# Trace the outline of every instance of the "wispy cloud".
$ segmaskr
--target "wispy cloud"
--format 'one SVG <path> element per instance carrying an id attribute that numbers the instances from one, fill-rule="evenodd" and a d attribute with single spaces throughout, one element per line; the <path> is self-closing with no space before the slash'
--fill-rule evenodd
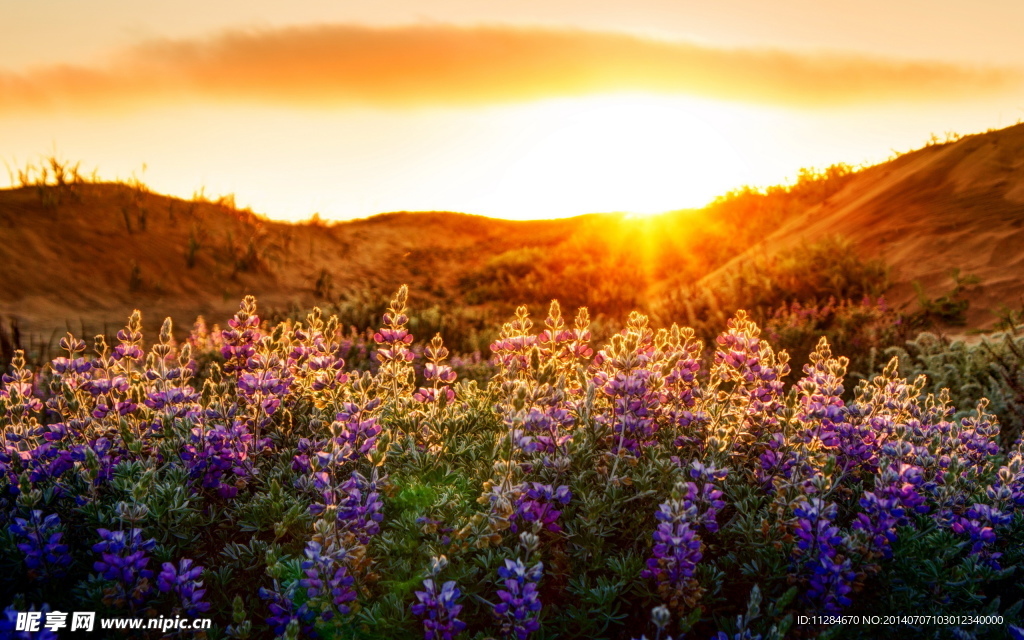
<path id="1" fill-rule="evenodd" d="M 106 110 L 189 99 L 303 106 L 358 104 L 392 107 L 488 104 L 624 90 L 676 93 L 768 104 L 816 107 L 898 101 L 939 101 L 1020 90 L 1024 74 L 1013 68 L 981 68 L 926 61 L 904 61 L 833 53 L 811 54 L 759 49 L 726 49 L 612 33 L 513 27 L 460 27 L 437 25 L 379 28 L 345 25 L 327 25 L 259 31 L 231 31 L 206 39 L 147 42 L 114 56 L 107 65 L 86 66 L 68 65 L 22 71 L 0 71 L 0 113 L 33 110 Z"/>

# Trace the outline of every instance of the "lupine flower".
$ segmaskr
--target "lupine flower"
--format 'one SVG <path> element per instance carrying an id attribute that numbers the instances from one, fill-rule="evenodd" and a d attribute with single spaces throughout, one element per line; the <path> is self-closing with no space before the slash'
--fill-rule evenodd
<path id="1" fill-rule="evenodd" d="M 780 432 L 775 432 L 768 436 L 763 445 L 763 450 L 758 456 L 758 467 L 755 474 L 758 480 L 769 493 L 774 493 L 777 488 L 777 480 L 790 480 L 798 461 L 798 455 L 787 446 L 787 441 L 784 434 Z"/>
<path id="2" fill-rule="evenodd" d="M 288 627 L 292 620 L 296 620 L 303 632 L 310 637 L 317 637 L 313 625 L 317 617 L 315 612 L 309 609 L 307 602 L 297 606 L 292 598 L 273 590 L 261 587 L 257 592 L 260 599 L 267 601 L 267 607 L 270 613 L 265 619 L 272 632 L 277 636 L 283 635 Z"/>
<path id="3" fill-rule="evenodd" d="M 529 568 L 519 559 L 514 560 L 506 559 L 503 567 L 498 570 L 504 589 L 500 589 L 497 593 L 500 602 L 494 606 L 494 612 L 502 621 L 503 634 L 514 634 L 517 640 L 526 640 L 530 633 L 539 629 L 539 615 L 542 608 L 537 586 L 543 574 L 543 564 L 539 562 Z"/>
<path id="4" fill-rule="evenodd" d="M 423 581 L 423 590 L 414 592 L 417 600 L 411 607 L 412 613 L 422 620 L 425 640 L 451 640 L 466 628 L 466 624 L 457 618 L 462 609 L 462 605 L 456 604 L 461 595 L 455 581 L 447 581 L 439 589 L 433 578 L 428 578 Z"/>
<path id="5" fill-rule="evenodd" d="M 629 372 L 620 371 L 611 376 L 600 374 L 595 380 L 600 386 L 601 391 L 612 399 L 613 410 L 611 415 L 603 414 L 596 417 L 599 422 L 611 425 L 614 435 L 612 453 L 619 456 L 624 450 L 637 458 L 641 453 L 641 448 L 652 444 L 657 425 L 655 417 L 660 404 L 660 397 L 656 390 L 653 372 L 645 369 L 637 369 Z"/>
<path id="6" fill-rule="evenodd" d="M 1006 465 L 1002 466 L 997 473 L 997 479 L 987 488 L 986 492 L 991 500 L 995 503 L 1009 508 L 1024 507 L 1024 454 L 1018 449 L 1012 453 Z"/>
<path id="7" fill-rule="evenodd" d="M 493 362 L 499 369 L 499 377 L 504 380 L 513 380 L 528 369 L 530 362 L 530 353 L 538 338 L 530 333 L 533 323 L 529 318 L 529 313 L 526 306 L 518 306 L 513 320 L 502 325 L 498 339 L 489 346 L 494 355 Z"/>
<path id="8" fill-rule="evenodd" d="M 989 458 L 999 453 L 998 439 L 999 431 L 999 424 L 994 422 L 993 416 L 985 413 L 988 402 L 986 398 L 979 402 L 975 415 L 961 419 L 961 427 L 959 438 L 962 450 L 965 451 L 965 458 L 977 468 L 982 469 Z"/>
<path id="9" fill-rule="evenodd" d="M 375 468 L 370 480 L 357 472 L 353 472 L 347 481 L 340 486 L 342 496 L 338 504 L 337 516 L 340 530 L 352 534 L 361 546 L 368 544 L 371 537 L 380 532 L 380 523 L 383 519 L 383 500 L 379 491 L 383 479 L 378 477 Z"/>
<path id="10" fill-rule="evenodd" d="M 781 352 L 776 355 L 767 343 L 760 339 L 760 330 L 747 316 L 745 312 L 739 311 L 734 319 L 729 320 L 727 331 L 716 338 L 717 349 L 714 355 L 717 375 L 723 379 L 736 383 L 741 394 L 749 398 L 748 418 L 755 421 L 747 426 L 754 431 L 773 430 L 778 422 L 776 415 L 780 409 L 784 386 L 782 379 L 789 373 L 788 354 Z"/>
<path id="11" fill-rule="evenodd" d="M 259 429 L 269 423 L 271 417 L 277 410 L 290 387 L 291 379 L 282 368 L 282 362 L 277 356 L 259 352 L 247 359 L 245 370 L 239 373 L 237 383 L 239 397 L 249 405 L 258 409 L 260 417 L 256 424 Z"/>
<path id="12" fill-rule="evenodd" d="M 1012 521 L 1012 516 L 1002 512 L 988 505 L 977 503 L 967 510 L 966 514 L 953 522 L 949 527 L 959 535 L 967 535 L 971 544 L 971 554 L 980 557 L 987 564 L 997 569 L 999 568 L 998 560 L 1002 554 L 991 550 L 992 545 L 996 542 L 995 528 L 1007 525 Z"/>
<path id="13" fill-rule="evenodd" d="M 432 386 L 420 388 L 413 394 L 413 398 L 420 402 L 431 404 L 437 403 L 443 396 L 446 403 L 451 403 L 456 395 L 449 385 L 458 377 L 455 371 L 448 365 L 444 364 L 444 360 L 448 358 L 449 352 L 444 346 L 441 336 L 437 333 L 426 350 L 426 355 L 429 361 L 424 368 L 423 374 L 425 379 Z"/>
<path id="14" fill-rule="evenodd" d="M 256 346 L 262 336 L 260 329 L 260 319 L 256 312 L 256 299 L 252 296 L 246 296 L 240 306 L 239 310 L 228 323 L 230 328 L 223 331 L 221 335 L 223 342 L 221 353 L 225 360 L 223 367 L 224 372 L 230 374 L 237 374 L 246 370 L 249 359 L 256 354 Z"/>
<path id="15" fill-rule="evenodd" d="M 819 443 L 822 448 L 833 449 L 840 445 L 839 425 L 846 421 L 843 401 L 841 397 L 844 390 L 842 382 L 848 362 L 846 358 L 833 359 L 827 341 L 823 337 L 814 352 L 809 355 L 810 363 L 804 366 L 804 377 L 796 384 L 800 392 L 800 411 L 798 418 L 803 426 L 801 437 L 806 444 Z"/>
<path id="16" fill-rule="evenodd" d="M 335 512 L 338 533 L 351 538 L 347 543 L 367 545 L 371 537 L 379 532 L 382 519 L 383 500 L 379 491 L 386 478 L 379 477 L 376 468 L 369 479 L 354 470 L 347 480 L 335 488 L 328 473 L 324 472 L 314 472 L 314 486 L 322 492 L 324 502 L 311 504 L 310 511 L 313 515 L 319 515 L 330 510 Z"/>
<path id="17" fill-rule="evenodd" d="M 703 448 L 704 438 L 704 428 L 708 420 L 706 412 L 699 410 L 697 405 L 704 393 L 697 375 L 701 367 L 701 355 L 704 345 L 700 340 L 696 339 L 694 331 L 688 328 L 680 329 L 674 324 L 667 336 L 666 345 L 674 353 L 679 356 L 678 360 L 665 377 L 664 412 L 669 421 L 677 427 L 679 434 L 674 444 L 678 447 L 694 446 L 699 450 Z"/>
<path id="18" fill-rule="evenodd" d="M 174 592 L 179 598 L 182 608 L 188 616 L 195 617 L 210 609 L 210 604 L 202 599 L 206 591 L 202 588 L 203 582 L 199 579 L 204 567 L 200 565 L 193 565 L 193 560 L 185 558 L 180 561 L 178 568 L 169 562 L 163 563 L 161 571 L 157 577 L 157 586 L 162 593 Z"/>
<path id="19" fill-rule="evenodd" d="M 641 577 L 652 579 L 664 601 L 672 609 L 679 609 L 684 605 L 692 607 L 701 594 L 699 586 L 694 578 L 696 567 L 703 557 L 703 545 L 696 531 L 696 507 L 684 497 L 689 494 L 689 487 L 678 483 L 670 500 L 660 505 L 654 516 L 659 522 L 653 535 L 654 541 L 652 556 L 647 561 Z"/>
<path id="20" fill-rule="evenodd" d="M 653 608 L 651 614 L 651 619 L 657 630 L 654 640 L 673 640 L 672 636 L 664 636 L 665 630 L 671 619 L 671 612 L 663 604 Z M 646 635 L 641 635 L 640 640 L 647 640 Z M 634 638 L 633 640 L 638 640 Z"/>
<path id="21" fill-rule="evenodd" d="M 535 342 L 543 359 L 555 363 L 558 373 L 567 374 L 574 371 L 581 361 L 587 360 L 595 353 L 589 344 L 591 338 L 589 313 L 586 308 L 579 308 L 573 328 L 569 328 L 564 321 L 558 301 L 554 299 L 550 305 L 548 315 L 545 321 L 545 329 L 536 336 Z"/>
<path id="22" fill-rule="evenodd" d="M 512 532 L 518 532 L 520 527 L 526 527 L 528 531 L 531 523 L 537 523 L 543 528 L 553 532 L 559 532 L 563 529 L 558 523 L 558 519 L 561 513 L 557 506 L 568 504 L 572 496 L 568 486 L 563 485 L 556 487 L 536 482 L 527 482 L 522 488 L 522 492 L 516 503 L 511 525 Z"/>
<path id="23" fill-rule="evenodd" d="M 705 528 L 709 532 L 714 533 L 718 531 L 717 514 L 725 505 L 722 492 L 716 484 L 728 475 L 728 469 L 718 469 L 712 464 L 707 465 L 695 460 L 691 463 L 689 474 L 696 482 L 686 483 L 684 509 L 694 508 L 696 513 L 694 522 Z"/>
<path id="24" fill-rule="evenodd" d="M 299 586 L 305 589 L 307 596 L 311 601 L 320 598 L 326 603 L 321 617 L 326 621 L 333 618 L 335 610 L 344 616 L 350 612 L 349 603 L 356 599 L 356 593 L 352 586 L 355 579 L 348 574 L 348 568 L 345 563 L 347 559 L 345 550 L 339 547 L 335 547 L 329 550 L 324 550 L 319 542 L 312 540 L 306 543 L 305 554 L 306 558 L 301 565 L 305 577 L 298 581 Z"/>
<path id="25" fill-rule="evenodd" d="M 340 464 L 346 461 L 354 461 L 364 456 L 375 447 L 377 438 L 381 431 L 375 411 L 380 404 L 380 399 L 372 399 L 361 406 L 348 401 L 342 405 L 342 410 L 336 414 L 336 421 L 331 427 L 332 433 L 336 434 L 335 443 L 338 447 L 335 453 L 336 458 L 334 464 Z"/>
<path id="26" fill-rule="evenodd" d="M 123 447 L 115 446 L 114 442 L 104 436 L 81 444 L 73 445 L 69 452 L 71 460 L 81 464 L 82 472 L 89 481 L 91 487 L 97 487 L 110 481 L 113 477 L 114 469 L 127 453 Z"/>
<path id="27" fill-rule="evenodd" d="M 28 417 L 28 415 L 42 410 L 43 404 L 41 400 L 36 397 L 33 385 L 34 375 L 25 365 L 24 352 L 19 350 L 12 359 L 12 372 L 0 374 L 0 399 L 5 401 L 5 409 L 11 418 L 20 422 Z"/>
<path id="28" fill-rule="evenodd" d="M 146 568 L 150 560 L 146 553 L 153 550 L 156 543 L 154 539 L 142 540 L 142 529 L 134 528 L 127 532 L 123 530 L 112 531 L 101 528 L 98 531 L 102 541 L 92 546 L 94 553 L 100 554 L 101 560 L 94 562 L 94 568 L 103 578 L 118 583 L 114 591 L 107 595 L 116 605 L 127 601 L 133 608 L 143 603 L 152 591 L 150 581 L 153 577 L 153 572 Z"/>
<path id="29" fill-rule="evenodd" d="M 563 406 L 562 399 L 556 395 L 537 399 L 543 406 L 531 408 L 521 419 L 521 431 L 523 436 L 520 440 L 520 448 L 526 453 L 538 452 L 548 454 L 563 453 L 566 443 L 572 439 L 570 430 L 575 423 L 575 419 Z"/>
<path id="30" fill-rule="evenodd" d="M 816 497 L 801 502 L 793 512 L 796 519 L 797 554 L 805 571 L 809 574 L 806 598 L 822 607 L 824 611 L 832 613 L 840 611 L 852 603 L 849 597 L 856 574 L 849 558 L 843 553 L 845 542 L 839 530 L 832 522 L 837 512 L 835 504 L 827 503 Z"/>
<path id="31" fill-rule="evenodd" d="M 184 446 L 180 455 L 192 478 L 201 480 L 202 488 L 215 490 L 218 496 L 225 499 L 232 499 L 250 472 L 249 454 L 253 438 L 247 426 L 242 422 L 236 420 L 230 428 L 219 424 L 210 429 L 200 426 L 192 428 L 189 443 Z"/>
<path id="32" fill-rule="evenodd" d="M 412 385 L 413 372 L 409 364 L 416 356 L 408 347 L 413 341 L 413 337 L 406 328 L 409 319 L 407 313 L 408 288 L 403 284 L 396 294 L 383 318 L 384 327 L 373 335 L 374 341 L 379 345 L 375 357 L 380 366 L 378 370 L 381 387 L 387 390 L 392 396 L 391 400 L 397 402 L 405 391 Z"/>
<path id="33" fill-rule="evenodd" d="M 27 612 L 40 612 L 42 616 L 38 631 L 17 630 L 18 614 L 26 612 L 17 610 L 13 605 L 7 606 L 0 615 L 0 638 L 12 640 L 60 640 L 57 632 L 45 627 L 45 615 L 51 611 L 49 604 L 44 604 L 38 609 L 33 605 L 28 608 Z"/>
<path id="34" fill-rule="evenodd" d="M 17 543 L 17 548 L 25 554 L 25 562 L 30 578 L 45 580 L 62 576 L 72 560 L 67 545 L 61 542 L 63 533 L 60 529 L 60 518 L 56 513 L 43 517 L 41 510 L 34 510 L 28 519 L 15 518 L 9 529 L 12 534 L 26 541 Z"/>
<path id="35" fill-rule="evenodd" d="M 859 502 L 865 512 L 858 514 L 853 527 L 867 532 L 874 551 L 881 553 L 883 557 L 891 557 L 891 543 L 896 540 L 896 527 L 911 525 L 910 513 L 926 513 L 928 509 L 923 496 L 917 490 L 924 480 L 920 469 L 911 465 L 902 464 L 897 467 L 889 466 L 877 477 L 875 491 L 866 491 Z"/>

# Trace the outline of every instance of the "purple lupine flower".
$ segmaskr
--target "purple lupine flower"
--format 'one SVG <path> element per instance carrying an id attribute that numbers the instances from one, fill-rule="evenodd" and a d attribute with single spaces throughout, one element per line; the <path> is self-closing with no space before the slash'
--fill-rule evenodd
<path id="1" fill-rule="evenodd" d="M 202 600 L 206 590 L 202 588 L 203 582 L 199 579 L 204 567 L 200 565 L 194 565 L 191 559 L 185 558 L 180 560 L 178 568 L 169 562 L 163 563 L 161 572 L 157 577 L 157 587 L 163 593 L 174 592 L 179 598 L 182 608 L 188 616 L 195 617 L 210 609 L 211 604 Z"/>
<path id="2" fill-rule="evenodd" d="M 382 385 L 389 391 L 392 401 L 398 401 L 402 394 L 412 383 L 413 372 L 409 364 L 415 359 L 415 353 L 408 347 L 413 341 L 413 337 L 406 328 L 409 319 L 406 313 L 407 309 L 408 290 L 406 285 L 402 285 L 396 294 L 383 318 L 384 327 L 373 335 L 374 342 L 379 345 L 374 358 L 379 364 L 378 374 L 381 378 Z"/>
<path id="3" fill-rule="evenodd" d="M 589 313 L 585 307 L 578 310 L 573 328 L 569 328 L 564 321 L 558 301 L 552 300 L 545 322 L 545 329 L 536 336 L 535 342 L 543 359 L 554 363 L 559 372 L 564 373 L 575 371 L 581 361 L 589 360 L 595 354 L 589 343 L 591 338 Z"/>
<path id="4" fill-rule="evenodd" d="M 12 605 L 6 607 L 0 615 L 0 638 L 12 640 L 60 640 L 55 630 L 45 627 L 46 614 L 50 612 L 51 608 L 48 604 L 44 604 L 38 609 L 33 605 L 29 607 L 27 611 L 19 611 Z M 17 626 L 19 613 L 26 614 L 30 612 L 41 614 L 38 631 L 17 630 Z"/>
<path id="5" fill-rule="evenodd" d="M 60 517 L 56 514 L 50 514 L 44 517 L 40 510 L 33 510 L 28 519 L 15 518 L 9 529 L 12 534 L 27 541 L 17 543 L 17 548 L 25 554 L 25 562 L 30 579 L 46 580 L 62 576 L 72 560 L 67 545 L 61 542 L 63 533 L 60 529 Z"/>
<path id="6" fill-rule="evenodd" d="M 461 592 L 457 587 L 455 581 L 446 581 L 439 590 L 433 578 L 426 578 L 423 582 L 423 590 L 414 592 L 418 602 L 411 605 L 411 612 L 422 619 L 425 640 L 451 640 L 466 628 L 466 624 L 457 618 L 462 609 L 462 605 L 456 603 L 461 596 Z"/>
<path id="7" fill-rule="evenodd" d="M 680 482 L 676 487 L 670 500 L 661 504 L 654 515 L 659 522 L 653 534 L 654 544 L 651 557 L 647 561 L 641 577 L 652 579 L 660 595 L 674 609 L 693 602 L 701 590 L 693 576 L 697 565 L 703 557 L 701 540 L 697 534 L 695 522 L 697 515 L 695 506 L 686 499 L 690 488 Z"/>
<path id="8" fill-rule="evenodd" d="M 1007 525 L 1012 521 L 1012 516 L 988 505 L 976 502 L 966 513 L 951 524 L 950 528 L 959 535 L 967 535 L 971 544 L 971 554 L 980 558 L 987 564 L 995 569 L 999 568 L 998 560 L 1002 554 L 991 550 L 992 545 L 996 542 L 995 528 Z"/>
<path id="9" fill-rule="evenodd" d="M 564 453 L 566 443 L 571 440 L 571 429 L 575 422 L 575 418 L 564 408 L 560 396 L 546 398 L 543 406 L 531 408 L 522 418 L 521 429 L 520 447 L 526 453 L 540 452 L 547 454 Z"/>
<path id="10" fill-rule="evenodd" d="M 291 379 L 282 368 L 281 360 L 275 355 L 268 355 L 262 352 L 263 347 L 260 347 L 261 352 L 255 354 L 246 361 L 246 370 L 239 373 L 237 380 L 237 386 L 240 399 L 250 406 L 257 407 L 264 413 L 260 421 L 261 426 L 265 425 L 280 406 L 282 399 L 289 391 Z"/>
<path id="11" fill-rule="evenodd" d="M 1020 444 L 1018 443 L 1018 450 L 1012 453 L 1006 465 L 1002 466 L 997 473 L 997 480 L 987 488 L 986 493 L 993 502 L 1006 508 L 1024 507 L 1024 454 L 1019 450 Z"/>
<path id="12" fill-rule="evenodd" d="M 597 374 L 595 381 L 601 392 L 612 399 L 612 413 L 595 416 L 597 421 L 604 424 L 610 424 L 615 435 L 612 452 L 616 456 L 621 455 L 624 450 L 633 456 L 640 457 L 641 448 L 653 444 L 653 436 L 657 429 L 655 418 L 660 404 L 660 397 L 656 390 L 656 373 L 646 369 L 636 369 L 631 371 L 619 371 L 610 376 L 602 371 Z"/>
<path id="13" fill-rule="evenodd" d="M 48 442 L 44 443 L 29 451 L 27 456 L 23 458 L 23 462 L 27 463 L 30 481 L 35 484 L 40 484 L 48 480 L 56 480 L 67 471 L 73 468 L 73 456 L 71 452 L 63 449 L 59 449 Z"/>
<path id="14" fill-rule="evenodd" d="M 12 368 L 11 372 L 0 375 L 0 399 L 5 400 L 7 417 L 16 421 L 21 422 L 31 414 L 43 410 L 43 402 L 35 396 L 34 373 L 26 367 L 23 351 L 17 350 L 11 362 Z"/>
<path id="15" fill-rule="evenodd" d="M 336 327 L 333 322 L 324 323 L 320 310 L 316 307 L 307 317 L 307 326 L 297 325 L 292 332 L 292 347 L 285 362 L 288 374 L 293 380 L 303 382 L 297 388 L 315 392 L 319 392 L 335 388 L 348 380 L 348 376 L 344 371 L 345 361 L 342 345 L 335 341 Z"/>
<path id="16" fill-rule="evenodd" d="M 837 448 L 840 444 L 839 425 L 846 421 L 844 403 L 841 397 L 844 390 L 843 381 L 847 363 L 845 358 L 833 359 L 826 339 L 823 337 L 809 357 L 810 362 L 802 368 L 805 375 L 796 385 L 800 392 L 799 402 L 800 408 L 797 417 L 802 426 L 800 437 L 806 443 L 819 442 L 822 447 L 829 449 Z"/>
<path id="17" fill-rule="evenodd" d="M 531 351 L 538 339 L 530 333 L 533 323 L 529 318 L 529 313 L 526 305 L 520 305 L 516 310 L 513 320 L 503 325 L 500 330 L 498 339 L 489 346 L 494 355 L 493 362 L 499 369 L 499 377 L 509 380 L 516 378 L 521 372 L 525 372 L 529 368 Z"/>
<path id="18" fill-rule="evenodd" d="M 923 476 L 920 469 L 910 464 L 888 465 L 877 477 L 874 491 L 865 491 L 859 502 L 864 511 L 857 516 L 852 528 L 863 530 L 868 533 L 872 550 L 887 558 L 891 557 L 891 543 L 896 540 L 896 527 L 911 525 L 910 513 L 926 513 L 928 509 L 924 498 L 919 492 L 918 487 L 923 483 Z"/>
<path id="19" fill-rule="evenodd" d="M 343 403 L 341 411 L 336 414 L 336 421 L 331 426 L 331 432 L 335 434 L 335 443 L 338 447 L 333 463 L 340 464 L 346 461 L 355 461 L 373 450 L 381 430 L 378 420 L 374 412 L 381 403 L 380 399 L 373 399 L 361 405 L 350 402 Z"/>
<path id="20" fill-rule="evenodd" d="M 368 544 L 371 537 L 380 531 L 380 523 L 383 519 L 383 500 L 380 494 L 380 488 L 387 479 L 379 476 L 376 467 L 369 479 L 354 470 L 340 486 L 335 486 L 329 473 L 323 471 L 313 472 L 313 487 L 322 492 L 323 502 L 310 504 L 310 514 L 317 515 L 333 509 L 336 514 L 336 524 L 338 531 L 352 538 L 345 543 L 364 545 Z"/>
<path id="21" fill-rule="evenodd" d="M 246 370 L 249 359 L 256 354 L 256 346 L 262 336 L 260 329 L 260 319 L 257 314 L 256 299 L 252 296 L 246 296 L 243 300 L 238 311 L 228 323 L 230 328 L 222 332 L 223 345 L 221 349 L 221 354 L 225 360 L 223 367 L 224 372 L 230 374 L 237 374 Z"/>
<path id="22" fill-rule="evenodd" d="M 809 576 L 806 598 L 830 613 L 838 612 L 852 603 L 849 597 L 856 574 L 852 569 L 852 562 L 843 552 L 845 541 L 838 528 L 833 523 L 837 510 L 836 505 L 815 497 L 801 502 L 794 511 L 796 522 L 795 535 L 797 539 L 796 555 Z"/>
<path id="23" fill-rule="evenodd" d="M 119 464 L 127 452 L 122 446 L 115 446 L 112 440 L 105 437 L 101 437 L 84 443 L 73 445 L 69 451 L 72 461 L 81 463 L 84 473 L 89 480 L 92 487 L 97 487 L 112 480 L 115 467 Z"/>
<path id="24" fill-rule="evenodd" d="M 787 352 L 773 353 L 770 346 L 760 338 L 760 329 L 750 320 L 745 312 L 741 310 L 728 323 L 727 331 L 716 338 L 717 349 L 714 358 L 717 375 L 738 385 L 738 391 L 749 399 L 747 414 L 750 422 L 748 429 L 755 435 L 762 430 L 775 431 L 779 421 L 777 415 L 783 407 L 782 399 L 784 388 L 783 380 L 790 371 Z"/>
<path id="25" fill-rule="evenodd" d="M 675 425 L 679 433 L 674 444 L 678 448 L 693 446 L 702 449 L 704 441 L 704 428 L 708 421 L 706 412 L 697 410 L 697 404 L 704 394 L 697 376 L 701 366 L 701 353 L 703 349 L 703 342 L 697 339 L 693 330 L 688 328 L 680 330 L 674 325 L 669 334 L 673 351 L 680 357 L 665 377 L 665 407 L 664 412 L 671 423 Z"/>
<path id="26" fill-rule="evenodd" d="M 341 495 L 337 513 L 338 524 L 341 531 L 351 533 L 361 546 L 368 544 L 371 537 L 380 532 L 380 523 L 383 519 L 383 501 L 380 491 L 382 479 L 378 477 L 376 467 L 370 479 L 354 471 L 347 481 L 340 486 Z"/>
<path id="27" fill-rule="evenodd" d="M 780 432 L 775 432 L 770 435 L 764 443 L 763 450 L 758 456 L 758 467 L 756 471 L 756 477 L 761 484 L 770 494 L 775 492 L 777 488 L 777 483 L 779 479 L 789 480 L 793 477 L 793 473 L 798 464 L 798 454 L 787 446 L 787 441 L 784 434 Z"/>
<path id="28" fill-rule="evenodd" d="M 718 532 L 717 514 L 726 504 L 722 498 L 724 493 L 718 488 L 718 483 L 728 475 L 728 469 L 718 469 L 713 464 L 705 465 L 699 461 L 694 460 L 689 471 L 689 476 L 698 482 L 686 482 L 686 493 L 684 505 L 684 509 L 688 509 L 692 505 L 696 512 L 694 522 L 705 528 L 708 532 L 713 533 Z"/>
<path id="29" fill-rule="evenodd" d="M 960 445 L 966 459 L 978 470 L 982 470 L 990 458 L 999 453 L 998 437 L 999 433 L 999 425 L 994 421 L 994 417 L 984 412 L 988 403 L 987 399 L 983 399 L 979 404 L 974 415 L 966 417 L 961 420 L 961 429 L 959 435 Z"/>
<path id="30" fill-rule="evenodd" d="M 514 560 L 506 559 L 503 567 L 499 567 L 498 572 L 504 588 L 497 592 L 500 602 L 494 606 L 494 612 L 502 621 L 503 632 L 507 635 L 514 634 L 517 640 L 524 640 L 540 627 L 539 617 L 542 607 L 537 586 L 543 574 L 543 564 L 539 562 L 529 568 L 519 559 Z"/>
<path id="31" fill-rule="evenodd" d="M 180 456 L 192 478 L 201 480 L 202 487 L 216 491 L 217 495 L 224 499 L 231 499 L 236 495 L 240 486 L 244 486 L 244 480 L 250 474 L 251 464 L 249 458 L 251 445 L 253 438 L 247 425 L 243 421 L 235 420 L 230 428 L 219 424 L 208 430 L 202 425 L 193 428 L 190 435 L 189 443 L 184 446 Z"/>
<path id="32" fill-rule="evenodd" d="M 317 637 L 313 624 L 316 619 L 316 613 L 308 608 L 307 602 L 297 606 L 292 598 L 277 591 L 262 587 L 257 591 L 260 599 L 267 601 L 267 607 L 270 613 L 265 619 L 268 626 L 276 636 L 283 636 L 292 620 L 297 620 L 301 630 L 311 637 Z"/>
<path id="33" fill-rule="evenodd" d="M 115 590 L 108 594 L 112 602 L 119 605 L 126 602 L 133 608 L 143 603 L 153 590 L 150 581 L 153 577 L 153 572 L 146 568 L 150 560 L 146 553 L 153 550 L 156 543 L 155 539 L 142 540 L 142 529 L 134 528 L 127 532 L 123 530 L 112 531 L 102 528 L 97 530 L 102 541 L 93 546 L 93 552 L 100 554 L 101 560 L 94 562 L 94 568 L 104 579 L 116 582 Z"/>
<path id="34" fill-rule="evenodd" d="M 356 593 L 353 587 L 354 579 L 348 572 L 346 551 L 339 547 L 325 551 L 319 542 L 312 540 L 307 542 L 304 554 L 306 558 L 301 565 L 305 577 L 299 580 L 298 585 L 306 590 L 307 597 L 311 600 L 322 598 L 342 615 L 350 613 L 349 603 L 356 599 Z M 335 610 L 325 607 L 322 614 L 323 620 L 331 620 Z"/>
<path id="35" fill-rule="evenodd" d="M 555 488 L 551 485 L 544 484 L 537 482 L 528 482 L 523 485 L 521 493 L 515 504 L 515 511 L 511 519 L 511 531 L 515 533 L 519 531 L 520 527 L 528 527 L 534 523 L 538 523 L 543 528 L 556 533 L 563 530 L 558 523 L 558 519 L 561 513 L 557 506 L 568 504 L 572 496 L 568 486 L 562 485 Z"/>

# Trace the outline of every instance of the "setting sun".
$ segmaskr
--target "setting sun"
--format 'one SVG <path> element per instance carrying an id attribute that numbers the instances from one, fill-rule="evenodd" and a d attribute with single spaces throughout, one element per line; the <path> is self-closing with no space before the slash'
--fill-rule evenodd
<path id="1" fill-rule="evenodd" d="M 627 95 L 547 102 L 523 108 L 523 119 L 537 121 L 540 132 L 521 144 L 522 152 L 505 167 L 491 199 L 501 203 L 498 215 L 516 217 L 525 213 L 529 217 L 549 217 L 603 211 L 625 211 L 640 215 L 703 205 L 715 196 L 744 183 L 750 177 L 741 156 L 718 130 L 696 115 L 693 103 L 684 99 L 641 95 Z"/>

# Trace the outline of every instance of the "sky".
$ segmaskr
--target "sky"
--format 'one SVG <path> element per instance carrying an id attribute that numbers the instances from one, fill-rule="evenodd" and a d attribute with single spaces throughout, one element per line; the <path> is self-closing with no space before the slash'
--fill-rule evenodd
<path id="1" fill-rule="evenodd" d="M 238 204 L 275 219 L 347 219 L 400 210 L 448 210 L 525 220 L 613 210 L 641 214 L 701 206 L 729 189 L 785 183 L 802 167 L 877 163 L 949 132 L 971 133 L 1009 126 L 1024 118 L 1024 47 L 1020 47 L 1017 25 L 1024 24 L 1024 4 L 1016 0 L 916 0 L 827 3 L 805 1 L 571 0 L 312 0 L 291 3 L 246 1 L 151 3 L 122 0 L 0 0 L 0 161 L 0 186 L 14 182 L 17 170 L 53 154 L 105 179 L 139 178 L 157 191 L 183 197 L 233 194 Z"/>

